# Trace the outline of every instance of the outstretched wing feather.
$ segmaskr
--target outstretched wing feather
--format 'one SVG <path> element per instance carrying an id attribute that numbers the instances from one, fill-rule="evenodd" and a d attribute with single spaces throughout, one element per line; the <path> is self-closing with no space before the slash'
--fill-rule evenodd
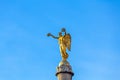
<path id="1" fill-rule="evenodd" d="M 70 52 L 71 49 L 71 38 L 70 34 L 66 34 L 63 39 L 64 44 Z"/>

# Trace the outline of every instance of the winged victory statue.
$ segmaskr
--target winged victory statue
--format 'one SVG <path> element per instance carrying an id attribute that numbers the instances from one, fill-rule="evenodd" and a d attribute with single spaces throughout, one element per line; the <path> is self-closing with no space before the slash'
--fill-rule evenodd
<path id="1" fill-rule="evenodd" d="M 64 27 L 63 29 L 62 27 L 61 32 L 59 32 L 59 36 L 57 37 L 53 35 L 50 33 L 47 34 L 48 38 L 50 36 L 53 38 L 58 40 L 60 51 L 62 59 L 63 60 L 65 61 L 68 57 L 69 56 L 67 52 L 66 53 L 67 48 L 69 52 L 71 49 L 71 35 L 68 33 L 66 33 L 66 29 Z"/>

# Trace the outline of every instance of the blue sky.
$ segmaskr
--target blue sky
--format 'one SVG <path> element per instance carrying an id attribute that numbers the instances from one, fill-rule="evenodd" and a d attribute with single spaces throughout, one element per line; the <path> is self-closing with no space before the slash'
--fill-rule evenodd
<path id="1" fill-rule="evenodd" d="M 68 52 L 69 56 L 68 60 L 72 66 L 73 70 L 75 74 L 72 80 L 120 80 L 120 23 L 120 0 L 9 0 L 1 0 L 0 3 L 0 80 L 57 80 L 55 75 L 56 71 L 56 68 L 61 60 L 58 43 L 57 40 L 50 38 L 46 37 L 46 33 L 50 32 L 58 37 L 58 33 L 62 27 L 65 27 L 67 31 L 71 34 L 72 38 L 72 48 L 71 52 Z"/>

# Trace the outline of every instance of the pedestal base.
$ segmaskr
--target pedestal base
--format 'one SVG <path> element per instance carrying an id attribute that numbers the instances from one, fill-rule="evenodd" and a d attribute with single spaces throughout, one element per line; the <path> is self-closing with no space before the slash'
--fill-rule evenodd
<path id="1" fill-rule="evenodd" d="M 75 74 L 72 72 L 72 69 L 68 61 L 61 61 L 59 64 L 58 68 L 57 66 L 57 71 L 56 75 L 58 78 L 58 80 L 72 80 L 72 76 Z"/>

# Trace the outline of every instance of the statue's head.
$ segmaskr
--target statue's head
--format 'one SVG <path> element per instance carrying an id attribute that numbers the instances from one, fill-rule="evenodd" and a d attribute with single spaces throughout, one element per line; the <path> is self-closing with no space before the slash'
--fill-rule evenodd
<path id="1" fill-rule="evenodd" d="M 64 28 L 61 29 L 62 32 L 66 32 L 66 29 Z"/>

